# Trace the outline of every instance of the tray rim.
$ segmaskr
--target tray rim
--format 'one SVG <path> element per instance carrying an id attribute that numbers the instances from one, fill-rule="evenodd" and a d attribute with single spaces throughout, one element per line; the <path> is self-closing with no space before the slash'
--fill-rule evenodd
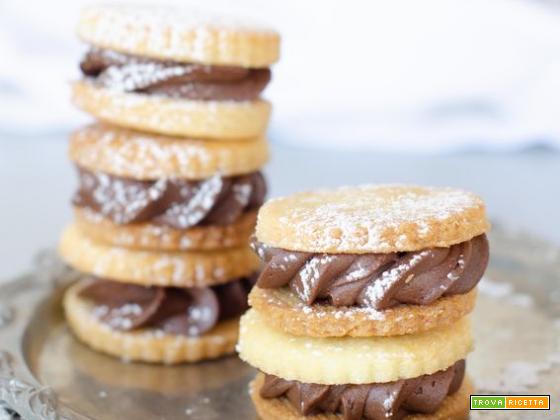
<path id="1" fill-rule="evenodd" d="M 56 393 L 52 388 L 41 384 L 30 370 L 24 348 L 27 330 L 33 319 L 36 309 L 54 293 L 66 287 L 76 279 L 76 273 L 63 264 L 54 250 L 47 249 L 39 252 L 32 261 L 28 272 L 0 284 L 0 399 L 5 407 L 19 414 L 22 418 L 32 420 L 42 420 L 89 419 L 60 402 Z M 31 305 L 17 306 L 13 303 L 19 299 L 26 299 Z"/>

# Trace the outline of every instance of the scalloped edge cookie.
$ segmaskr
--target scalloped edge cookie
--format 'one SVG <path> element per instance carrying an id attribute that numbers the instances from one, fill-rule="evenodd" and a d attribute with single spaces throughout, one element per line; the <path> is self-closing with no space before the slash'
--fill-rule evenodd
<path id="1" fill-rule="evenodd" d="M 292 405 L 286 398 L 265 399 L 260 396 L 259 392 L 264 382 L 264 374 L 259 373 L 256 377 L 250 384 L 250 395 L 259 416 L 262 420 L 342 420 L 344 416 L 335 414 L 323 414 L 307 416 L 302 416 Z M 469 378 L 466 375 L 462 384 L 458 391 L 446 397 L 441 406 L 434 414 L 418 414 L 405 416 L 403 420 L 465 420 L 469 418 L 470 410 L 470 395 L 474 392 L 474 388 Z"/>
<path id="2" fill-rule="evenodd" d="M 212 141 L 196 139 L 171 137 L 141 132 L 105 124 L 98 123 L 87 126 L 73 132 L 70 137 L 68 154 L 71 160 L 79 166 L 94 171 L 99 171 L 116 176 L 144 180 L 151 180 L 169 177 L 192 180 L 200 180 L 208 178 L 218 173 L 225 177 L 245 174 L 257 171 L 265 165 L 269 158 L 268 143 L 264 137 L 243 141 Z"/>
<path id="3" fill-rule="evenodd" d="M 239 247 L 247 245 L 256 225 L 256 211 L 252 211 L 242 214 L 238 220 L 231 224 L 223 226 L 216 225 L 210 226 L 197 226 L 184 230 L 147 223 L 138 223 L 126 225 L 118 225 L 100 215 L 85 208 L 74 207 L 75 224 L 84 234 L 95 241 L 109 245 L 141 250 L 166 251 L 183 251 L 194 250 L 198 251 L 213 250 L 220 250 Z"/>
<path id="4" fill-rule="evenodd" d="M 138 93 L 126 93 L 99 87 L 88 81 L 77 81 L 72 84 L 72 99 L 75 105 L 86 112 L 103 121 L 128 128 L 167 135 L 203 138 L 210 138 L 217 141 L 248 139 L 260 136 L 266 130 L 271 110 L 270 103 L 261 99 L 253 101 L 200 101 L 170 98 L 161 96 Z"/>
<path id="5" fill-rule="evenodd" d="M 138 250 L 134 250 L 102 244 L 94 241 L 82 233 L 76 225 L 72 224 L 67 227 L 63 233 L 59 246 L 59 253 L 63 260 L 76 269 L 80 271 L 113 280 L 148 286 L 164 286 L 185 287 L 208 286 L 225 283 L 229 281 L 250 275 L 260 268 L 260 261 L 251 251 L 248 246 L 215 251 L 199 251 L 165 252 Z"/>
<path id="6" fill-rule="evenodd" d="M 124 360 L 155 363 L 174 364 L 186 362 L 193 362 L 216 358 L 234 352 L 238 334 L 238 320 L 234 319 L 222 322 L 209 332 L 199 337 L 188 337 L 167 334 L 154 330 L 143 330 L 128 332 L 116 331 L 98 321 L 91 313 L 91 305 L 77 295 L 78 285 L 74 285 L 69 288 L 64 297 L 64 307 L 67 320 L 70 328 L 79 339 L 90 347 L 100 352 L 118 357 Z"/>
<path id="7" fill-rule="evenodd" d="M 271 246 L 289 250 L 322 253 L 381 253 L 413 251 L 434 247 L 446 247 L 469 240 L 487 231 L 490 225 L 487 219 L 483 201 L 477 195 L 457 189 L 396 185 L 362 185 L 362 186 L 298 193 L 290 196 L 269 200 L 259 211 L 256 234 L 259 241 Z"/>
<path id="8" fill-rule="evenodd" d="M 83 8 L 77 28 L 78 36 L 84 41 L 99 47 L 136 55 L 183 62 L 191 62 L 215 65 L 230 65 L 255 68 L 268 66 L 279 59 L 280 37 L 278 33 L 255 23 L 226 16 L 208 16 L 199 11 L 169 6 L 123 5 L 100 5 Z"/>
<path id="9" fill-rule="evenodd" d="M 267 324 L 266 320 L 255 309 L 251 309 L 241 317 L 239 342 L 237 348 L 240 358 L 263 372 L 291 380 L 296 380 L 307 383 L 328 384 L 357 384 L 386 382 L 428 374 L 447 368 L 457 361 L 465 358 L 473 347 L 469 320 L 466 317 L 451 325 L 416 334 L 388 337 L 361 337 L 321 338 L 290 335 Z"/>
<path id="10" fill-rule="evenodd" d="M 345 337 L 395 336 L 409 334 L 414 334 L 453 324 L 471 312 L 475 306 L 476 296 L 476 289 L 464 294 L 440 298 L 430 305 L 401 305 L 381 311 L 366 308 L 352 307 L 337 307 L 324 304 L 305 305 L 289 288 L 271 289 L 265 289 L 254 287 L 249 296 L 249 303 L 265 320 L 268 325 L 292 335 L 314 337 Z"/>

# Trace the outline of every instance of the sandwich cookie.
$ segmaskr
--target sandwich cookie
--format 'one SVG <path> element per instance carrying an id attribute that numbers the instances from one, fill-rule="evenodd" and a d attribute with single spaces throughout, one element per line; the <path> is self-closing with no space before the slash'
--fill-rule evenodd
<path id="1" fill-rule="evenodd" d="M 265 265 L 250 295 L 251 310 L 242 317 L 238 349 L 241 358 L 261 371 L 251 386 L 251 396 L 261 418 L 373 420 L 388 419 L 429 419 L 468 418 L 471 386 L 465 374 L 465 359 L 473 346 L 467 314 L 475 307 L 476 287 L 488 263 L 488 244 L 485 234 L 489 227 L 482 200 L 471 193 L 447 188 L 383 185 L 342 188 L 332 191 L 309 192 L 269 201 L 259 211 L 253 247 Z"/>
<path id="2" fill-rule="evenodd" d="M 170 135 L 191 136 L 224 140 L 255 137 L 265 131 L 270 113 L 270 104 L 259 97 L 271 78 L 269 67 L 279 59 L 279 34 L 256 24 L 225 17 L 218 18 L 171 7 L 122 6 L 98 6 L 85 9 L 79 21 L 78 36 L 91 47 L 79 64 L 84 78 L 73 85 L 73 97 L 76 105 L 100 119 L 127 127 Z"/>
<path id="3" fill-rule="evenodd" d="M 483 202 L 473 194 L 454 189 L 398 186 L 365 186 L 327 191 L 296 194 L 290 197 L 271 200 L 260 209 L 253 247 L 264 262 L 264 268 L 250 297 L 251 303 L 271 324 L 291 334 L 322 337 L 341 336 L 365 337 L 374 335 L 385 336 L 411 334 L 454 323 L 474 309 L 475 289 L 488 264 L 489 250 L 485 233 L 489 227 Z"/>
<path id="4" fill-rule="evenodd" d="M 78 169 L 79 184 L 73 200 L 77 227 L 88 236 L 104 244 L 137 249 L 174 251 L 191 250 L 211 250 L 245 246 L 254 228 L 257 210 L 266 196 L 266 184 L 260 170 L 269 157 L 266 140 L 221 142 L 181 139 L 141 133 L 112 126 L 98 124 L 78 130 L 71 136 L 69 154 Z"/>

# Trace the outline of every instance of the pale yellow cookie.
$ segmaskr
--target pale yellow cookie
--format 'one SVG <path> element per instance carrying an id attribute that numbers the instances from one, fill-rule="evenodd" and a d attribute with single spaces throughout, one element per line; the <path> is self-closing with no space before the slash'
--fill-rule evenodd
<path id="1" fill-rule="evenodd" d="M 330 384 L 358 384 L 393 381 L 432 373 L 446 368 L 465 357 L 472 349 L 472 340 L 469 321 L 466 317 L 451 325 L 412 335 L 385 337 L 359 337 L 324 338 L 297 336 L 288 334 L 267 324 L 266 320 L 254 309 L 250 309 L 241 319 L 240 333 L 238 349 L 241 359 L 264 372 L 290 380 L 296 380 L 307 383 Z"/>
<path id="2" fill-rule="evenodd" d="M 342 420 L 344 416 L 335 414 L 322 414 L 306 416 L 301 415 L 286 398 L 265 399 L 260 396 L 259 392 L 264 382 L 264 375 L 260 372 L 255 379 L 250 385 L 250 394 L 256 408 L 257 413 L 262 420 Z M 475 391 L 468 377 L 465 377 L 459 390 L 453 394 L 446 397 L 439 409 L 434 414 L 415 414 L 404 417 L 405 420 L 465 420 L 469 418 L 470 402 L 470 395 Z"/>
<path id="3" fill-rule="evenodd" d="M 92 348 L 96 350 L 125 360 L 158 363 L 172 364 L 197 361 L 216 358 L 234 352 L 236 342 L 238 334 L 238 320 L 234 319 L 219 323 L 214 329 L 199 337 L 190 337 L 167 334 L 157 330 L 142 330 L 126 332 L 115 330 L 104 324 L 95 318 L 92 313 L 92 305 L 78 296 L 79 285 L 74 285 L 66 293 L 64 299 L 64 307 L 68 323 L 71 329 L 78 338 Z"/>
<path id="4" fill-rule="evenodd" d="M 132 250 L 126 248 L 107 245 L 92 240 L 81 232 L 76 225 L 70 225 L 63 233 L 59 247 L 59 253 L 66 262 L 77 270 L 113 280 L 144 285 L 185 287 L 208 286 L 219 284 L 250 275 L 259 269 L 260 263 L 248 246 L 215 251 L 193 251 L 171 252 Z"/>
<path id="5" fill-rule="evenodd" d="M 216 225 L 206 226 L 197 226 L 187 229 L 175 229 L 171 227 L 157 225 L 150 223 L 139 223 L 124 225 L 119 225 L 88 209 L 75 207 L 74 212 L 76 225 L 84 234 L 95 241 L 110 245 L 135 249 L 161 251 L 210 250 L 215 250 L 247 246 L 254 229 L 256 218 L 256 211 L 244 213 L 238 220 L 231 224 L 223 226 Z"/>
<path id="6" fill-rule="evenodd" d="M 249 296 L 249 304 L 256 309 L 270 327 L 276 328 L 293 335 L 315 337 L 345 337 L 395 336 L 418 333 L 453 324 L 473 310 L 476 299 L 476 288 L 468 293 L 441 298 L 429 305 L 400 305 L 380 311 L 368 308 L 350 307 L 339 307 L 323 304 L 305 305 L 290 288 L 268 289 L 254 287 Z"/>
<path id="7" fill-rule="evenodd" d="M 257 239 L 269 246 L 298 251 L 334 253 L 385 253 L 401 251 L 414 251 L 432 247 L 446 247 L 466 241 L 487 231 L 489 226 L 483 201 L 472 193 L 449 188 L 434 188 L 392 185 L 366 185 L 360 186 L 300 193 L 286 197 L 271 200 L 262 207 L 259 213 L 256 231 Z"/>
<path id="8" fill-rule="evenodd" d="M 200 180 L 208 178 L 218 173 L 224 176 L 231 176 L 245 174 L 257 171 L 267 162 L 269 156 L 267 140 L 262 137 L 244 141 L 215 141 L 170 137 L 140 132 L 104 124 L 94 124 L 75 131 L 70 137 L 69 152 L 70 159 L 78 165 L 91 171 L 98 171 L 122 177 L 143 180 L 151 180 L 163 178 L 177 178 L 193 180 Z"/>
<path id="9" fill-rule="evenodd" d="M 249 139 L 260 136 L 266 131 L 271 109 L 269 102 L 260 99 L 253 101 L 202 101 L 170 98 L 162 96 L 137 93 L 127 93 L 100 87 L 88 81 L 77 81 L 72 84 L 72 97 L 75 105 L 102 121 L 125 127 L 166 135 L 192 137 L 218 140 Z"/>
<path id="10" fill-rule="evenodd" d="M 267 67 L 279 59 L 280 36 L 274 31 L 256 23 L 227 16 L 212 16 L 199 11 L 170 6 L 126 5 L 100 5 L 86 8 L 82 11 L 78 26 L 78 34 L 81 39 L 88 43 L 99 47 L 136 55 L 182 62 L 194 62 L 215 65 L 229 65 L 247 67 Z"/>

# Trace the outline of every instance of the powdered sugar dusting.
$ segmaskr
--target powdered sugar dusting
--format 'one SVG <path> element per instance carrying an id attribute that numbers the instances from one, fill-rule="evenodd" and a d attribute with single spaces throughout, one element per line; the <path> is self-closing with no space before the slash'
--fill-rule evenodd
<path id="1" fill-rule="evenodd" d="M 187 58 L 194 61 L 203 62 L 219 54 L 218 61 L 226 63 L 238 61 L 242 64 L 264 65 L 273 62 L 277 59 L 278 35 L 273 31 L 256 22 L 222 14 L 212 14 L 197 10 L 161 5 L 157 7 L 145 5 L 105 5 L 85 8 L 82 12 L 78 29 L 79 36 L 87 41 L 100 46 L 111 46 L 116 49 L 133 53 L 140 49 L 158 57 L 173 58 Z"/>
<path id="2" fill-rule="evenodd" d="M 130 92 L 124 92 L 114 89 L 101 88 L 87 80 L 74 83 L 74 91 L 73 100 L 75 105 L 104 121 L 108 121 L 118 125 L 164 134 L 175 135 L 210 137 L 220 139 L 227 139 L 256 137 L 261 134 L 268 120 L 270 106 L 267 101 L 259 100 L 254 101 L 212 100 L 204 101 L 177 99 L 161 96 Z"/>
<path id="3" fill-rule="evenodd" d="M 150 86 L 166 80 L 172 77 L 177 77 L 184 76 L 192 72 L 192 68 L 184 66 L 166 66 L 160 63 L 150 62 L 144 63 L 133 63 L 122 66 L 109 66 L 98 78 L 96 82 L 108 88 L 123 92 L 130 92 L 143 89 Z"/>
<path id="4" fill-rule="evenodd" d="M 224 258 L 235 260 L 243 266 L 251 255 L 249 250 L 243 247 L 227 250 L 228 255 L 217 254 L 202 252 L 161 252 L 138 250 L 131 251 L 121 247 L 98 244 L 78 232 L 77 227 L 72 226 L 64 233 L 61 245 L 64 257 L 71 265 L 100 277 L 107 277 L 128 282 L 166 286 L 190 287 L 221 283 L 233 277 L 248 274 L 256 268 L 251 265 L 247 273 L 242 273 L 243 268 L 225 266 L 220 269 L 215 268 L 224 265 Z"/>
<path id="5" fill-rule="evenodd" d="M 302 287 L 298 287 L 297 293 L 301 296 L 306 300 L 310 299 L 311 295 L 311 291 L 314 289 L 316 284 L 319 279 L 321 274 L 319 269 L 320 265 L 327 264 L 334 258 L 328 255 L 323 255 L 321 256 L 316 256 L 307 261 L 303 267 L 300 272 L 301 283 Z"/>
<path id="6" fill-rule="evenodd" d="M 183 203 L 177 203 L 173 205 L 165 212 L 164 216 L 168 215 L 177 220 L 179 228 L 186 228 L 194 226 L 202 220 L 210 211 L 216 203 L 217 198 L 223 187 L 223 181 L 221 175 L 217 174 L 209 179 L 201 183 L 197 191 L 191 198 L 186 205 Z"/>
<path id="7" fill-rule="evenodd" d="M 179 139 L 142 133 L 114 127 L 110 129 L 102 125 L 94 125 L 82 129 L 74 133 L 71 140 L 70 154 L 72 159 L 81 166 L 95 170 L 99 170 L 116 175 L 130 177 L 137 179 L 154 179 L 174 177 L 196 180 L 209 177 L 215 173 L 220 173 L 225 176 L 256 169 L 266 162 L 266 158 L 261 151 L 266 150 L 266 143 L 260 139 L 254 142 L 240 142 L 211 143 L 201 140 L 183 138 Z M 252 159 L 255 154 L 262 158 Z"/>
<path id="8" fill-rule="evenodd" d="M 225 31 L 254 31 L 274 34 L 275 32 L 260 23 L 250 19 L 223 14 L 213 14 L 202 10 L 190 9 L 168 5 L 155 7 L 146 5 L 109 5 L 86 7 L 82 13 L 82 20 L 93 19 L 98 19 L 104 26 L 97 31 L 110 37 L 116 26 L 136 26 L 148 29 L 153 33 L 154 42 L 157 42 L 158 32 L 173 30 L 177 32 L 195 30 L 200 31 L 199 42 L 203 47 L 205 35 L 209 29 L 215 28 Z M 125 39 L 120 42 L 132 42 L 134 41 Z"/>
<path id="9" fill-rule="evenodd" d="M 394 392 L 390 392 L 386 397 L 383 402 L 383 406 L 386 412 L 385 413 L 385 417 L 390 419 L 393 415 L 392 406 L 393 408 L 396 397 L 396 395 Z"/>
<path id="10" fill-rule="evenodd" d="M 313 192 L 296 194 L 289 197 L 270 200 L 261 211 L 262 219 L 266 218 L 268 208 L 273 208 L 272 214 L 278 227 L 274 230 L 288 233 L 290 243 L 274 244 L 288 249 L 303 250 L 312 246 L 314 251 L 322 250 L 326 252 L 335 249 L 341 252 L 366 251 L 379 252 L 391 252 L 395 247 L 404 251 L 415 249 L 413 245 L 430 237 L 440 240 L 442 231 L 446 229 L 464 230 L 470 237 L 462 238 L 459 242 L 470 238 L 477 229 L 481 233 L 489 227 L 484 215 L 484 205 L 481 199 L 474 194 L 450 188 L 431 188 L 390 185 L 366 185 L 358 187 L 346 187 L 331 191 L 324 190 Z M 257 236 L 261 237 L 261 226 L 257 226 Z M 312 241 L 313 245 L 305 241 Z"/>
<path id="11" fill-rule="evenodd" d="M 309 305 L 304 303 L 298 299 L 290 299 L 288 306 L 296 313 L 301 313 L 301 322 L 306 322 L 313 318 L 320 319 L 331 316 L 338 320 L 348 319 L 349 320 L 353 319 L 357 316 L 374 321 L 381 321 L 385 319 L 384 312 L 370 307 L 360 307 L 356 306 L 348 307 L 342 307 L 334 309 L 335 307 L 320 305 Z M 268 304 L 275 306 L 283 307 L 286 303 L 281 299 L 273 297 L 269 297 Z"/>
<path id="12" fill-rule="evenodd" d="M 373 307 L 377 306 L 388 290 L 407 272 L 416 266 L 424 258 L 429 255 L 429 251 L 424 251 L 413 255 L 412 258 L 405 260 L 396 265 L 389 270 L 383 271 L 381 278 L 380 278 L 373 282 L 366 288 L 365 293 L 366 298 Z"/>

